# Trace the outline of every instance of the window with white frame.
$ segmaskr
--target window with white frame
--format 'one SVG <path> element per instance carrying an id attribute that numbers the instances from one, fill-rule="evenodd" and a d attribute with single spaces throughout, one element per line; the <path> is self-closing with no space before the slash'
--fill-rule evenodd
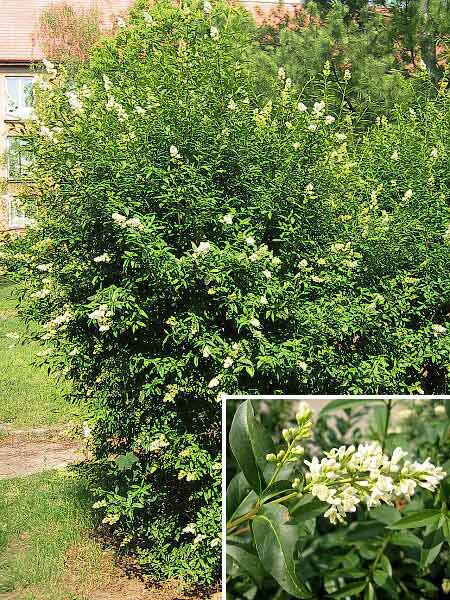
<path id="1" fill-rule="evenodd" d="M 9 180 L 18 181 L 29 179 L 29 174 L 32 163 L 32 155 L 27 140 L 18 136 L 11 136 L 7 138 L 7 177 Z"/>
<path id="2" fill-rule="evenodd" d="M 7 202 L 8 206 L 8 224 L 11 229 L 15 229 L 24 228 L 29 222 L 21 206 L 20 200 L 18 198 L 8 194 L 4 197 Z"/>
<path id="3" fill-rule="evenodd" d="M 32 91 L 33 77 L 27 76 L 5 76 L 6 84 L 7 102 L 6 119 L 17 119 L 17 120 L 29 118 L 32 113 Z"/>

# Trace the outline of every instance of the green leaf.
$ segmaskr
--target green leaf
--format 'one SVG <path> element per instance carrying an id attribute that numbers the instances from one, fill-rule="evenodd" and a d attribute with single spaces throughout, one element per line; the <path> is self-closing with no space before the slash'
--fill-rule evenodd
<path id="1" fill-rule="evenodd" d="M 226 550 L 226 554 L 234 560 L 244 572 L 252 578 L 258 587 L 261 587 L 266 576 L 266 573 L 257 555 L 252 553 L 237 545 L 233 544 L 227 544 Z"/>
<path id="2" fill-rule="evenodd" d="M 257 551 L 262 564 L 266 571 L 270 573 L 283 589 L 296 598 L 304 599 L 311 598 L 312 594 L 307 585 L 298 578 L 295 568 L 294 553 L 297 542 L 297 535 L 296 528 L 286 525 L 287 510 L 283 507 L 278 505 L 264 505 L 252 523 L 252 528 Z"/>
<path id="3" fill-rule="evenodd" d="M 440 551 L 445 538 L 442 528 L 436 529 L 430 527 L 425 533 L 423 542 L 423 546 L 420 559 L 420 566 L 424 568 L 431 564 L 435 560 L 438 555 Z"/>
<path id="4" fill-rule="evenodd" d="M 267 464 L 266 455 L 275 452 L 275 448 L 272 440 L 269 434 L 255 417 L 253 407 L 250 401 L 244 401 L 238 408 L 234 416 L 230 431 L 229 440 L 231 449 L 246 479 L 259 496 L 266 486 L 263 474 L 263 470 Z"/>
<path id="5" fill-rule="evenodd" d="M 352 583 L 332 594 L 332 597 L 337 600 L 343 598 L 345 598 L 359 595 L 367 586 L 367 582 L 363 581 L 365 582 Z"/>
<path id="6" fill-rule="evenodd" d="M 406 529 L 426 526 L 435 521 L 437 522 L 441 513 L 439 509 L 424 509 L 424 510 L 413 513 L 405 517 L 393 524 L 387 528 L 397 530 L 400 529 Z"/>
<path id="7" fill-rule="evenodd" d="M 290 515 L 294 517 L 296 521 L 300 520 L 305 521 L 316 517 L 323 514 L 329 506 L 327 503 L 321 501 L 310 494 L 306 494 L 288 508 Z"/>
<path id="8" fill-rule="evenodd" d="M 376 600 L 375 591 L 373 586 L 370 582 L 366 588 L 364 596 L 364 600 Z"/>
<path id="9" fill-rule="evenodd" d="M 373 579 L 375 583 L 376 583 L 378 587 L 382 587 L 385 583 L 388 578 L 388 573 L 381 569 L 375 569 L 374 573 L 373 574 Z"/>
<path id="10" fill-rule="evenodd" d="M 283 480 L 275 482 L 269 486 L 262 492 L 261 497 L 262 502 L 265 502 L 278 496 L 285 495 L 294 491 L 292 487 L 292 483 L 287 480 Z"/>
<path id="11" fill-rule="evenodd" d="M 137 456 L 132 452 L 128 452 L 124 455 L 120 455 L 115 458 L 115 462 L 119 471 L 123 471 L 130 470 L 133 466 L 138 460 Z"/>
<path id="12" fill-rule="evenodd" d="M 250 492 L 251 488 L 247 480 L 242 472 L 240 472 L 233 477 L 228 486 L 226 493 L 226 515 L 227 521 L 231 519 L 232 516 L 244 499 Z"/>
<path id="13" fill-rule="evenodd" d="M 421 539 L 408 530 L 400 531 L 394 533 L 391 538 L 391 544 L 401 547 L 414 548 L 421 548 L 422 544 Z"/>
<path id="14" fill-rule="evenodd" d="M 387 525 L 391 525 L 401 519 L 401 514 L 398 510 L 391 506 L 386 505 L 382 505 L 378 507 L 370 510 L 369 513 L 370 517 L 378 521 Z"/>
<path id="15" fill-rule="evenodd" d="M 354 408 L 360 406 L 372 407 L 374 405 L 380 404 L 384 404 L 384 401 L 380 399 L 369 400 L 362 398 L 355 398 L 351 399 L 340 399 L 334 400 L 326 404 L 319 413 L 319 417 L 321 417 L 336 411 Z"/>
<path id="16" fill-rule="evenodd" d="M 233 521 L 238 518 L 244 515 L 250 511 L 255 507 L 258 497 L 256 493 L 252 489 L 244 498 L 239 506 L 235 510 L 227 520 L 228 522 Z"/>

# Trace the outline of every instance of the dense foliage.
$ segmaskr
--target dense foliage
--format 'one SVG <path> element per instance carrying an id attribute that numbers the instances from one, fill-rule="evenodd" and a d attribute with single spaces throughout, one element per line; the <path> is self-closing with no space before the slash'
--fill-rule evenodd
<path id="1" fill-rule="evenodd" d="M 449 229 L 450 222 L 448 148 L 450 113 L 444 84 L 436 101 L 418 102 L 414 111 L 397 110 L 392 120 L 382 119 L 362 137 L 356 135 L 344 96 L 352 74 L 342 73 L 340 104 L 330 89 L 331 64 L 325 63 L 319 86 L 323 95 L 311 106 L 282 67 L 274 73 L 267 98 L 260 94 L 248 16 L 241 8 L 195 1 L 178 6 L 163 0 L 150 9 L 142 0 L 115 37 L 104 41 L 74 78 L 47 62 L 36 92 L 37 119 L 30 125 L 29 138 L 34 150 L 35 195 L 26 207 L 34 220 L 12 261 L 23 285 L 23 315 L 41 324 L 45 359 L 50 368 L 73 382 L 73 400 L 88 401 L 96 465 L 95 480 L 101 517 L 124 551 L 132 551 L 153 575 L 209 582 L 217 575 L 220 551 L 220 404 L 223 392 L 381 392 L 446 391 L 448 383 Z"/>
<path id="2" fill-rule="evenodd" d="M 249 401 L 237 407 L 230 430 L 229 444 L 239 466 L 227 489 L 227 598 L 243 599 L 302 598 L 426 599 L 439 598 L 450 591 L 449 551 L 450 535 L 450 454 L 449 450 L 450 404 L 418 400 L 400 411 L 392 400 L 372 401 L 354 398 L 332 401 L 321 410 L 318 422 L 313 425 L 309 406 L 301 402 L 295 419 L 284 421 L 281 439 L 264 428 Z M 355 413 L 360 415 L 370 413 L 360 424 L 365 439 L 355 446 L 355 431 L 345 426 Z M 334 448 L 322 442 L 329 433 L 338 445 Z M 264 412 L 270 414 L 275 401 L 265 406 Z M 418 418 L 423 425 L 416 428 Z"/>

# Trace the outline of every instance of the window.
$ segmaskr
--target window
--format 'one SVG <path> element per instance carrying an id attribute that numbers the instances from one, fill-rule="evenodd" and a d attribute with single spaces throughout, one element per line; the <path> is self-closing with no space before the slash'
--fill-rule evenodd
<path id="1" fill-rule="evenodd" d="M 33 77 L 25 76 L 6 76 L 7 105 L 6 114 L 6 119 L 24 119 L 30 117 L 32 112 L 32 91 Z"/>
<path id="2" fill-rule="evenodd" d="M 29 173 L 32 162 L 32 155 L 27 142 L 25 139 L 17 136 L 7 138 L 7 176 L 9 180 L 21 181 L 19 180 L 29 179 Z"/>
<path id="3" fill-rule="evenodd" d="M 8 203 L 8 217 L 9 227 L 12 229 L 24 228 L 29 222 L 25 214 L 21 208 L 20 202 L 18 198 L 8 195 L 4 197 Z"/>

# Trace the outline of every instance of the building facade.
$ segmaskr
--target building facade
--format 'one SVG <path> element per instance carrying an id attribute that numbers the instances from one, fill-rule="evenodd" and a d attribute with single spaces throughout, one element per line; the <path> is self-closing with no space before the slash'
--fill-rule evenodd
<path id="1" fill-rule="evenodd" d="M 31 184 L 28 173 L 32 158 L 23 137 L 25 120 L 31 116 L 32 103 L 33 66 L 43 58 L 38 39 L 39 22 L 42 11 L 52 5 L 58 4 L 61 0 L 0 0 L 0 232 L 20 232 L 26 224 L 26 217 L 21 209 L 19 198 L 24 195 Z M 110 28 L 118 17 L 125 13 L 132 0 L 68 0 L 71 5 L 80 10 L 98 9 L 104 28 Z"/>

